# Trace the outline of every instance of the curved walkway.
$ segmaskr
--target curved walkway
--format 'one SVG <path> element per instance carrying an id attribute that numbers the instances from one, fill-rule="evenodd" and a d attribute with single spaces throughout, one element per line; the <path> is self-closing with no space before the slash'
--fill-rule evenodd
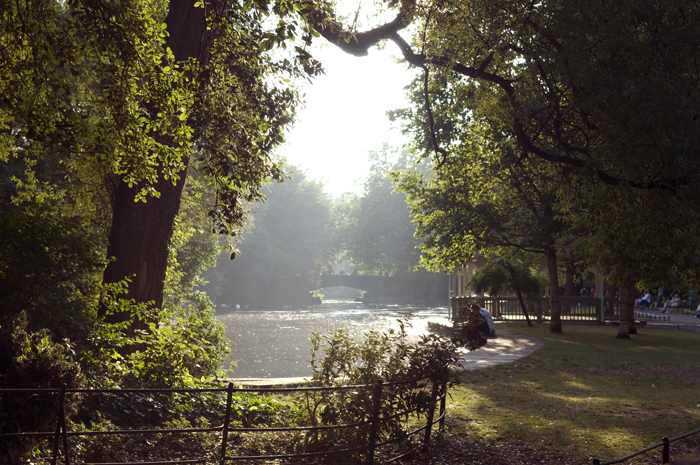
<path id="1" fill-rule="evenodd" d="M 532 353 L 542 347 L 542 343 L 540 340 L 517 333 L 496 328 L 497 338 L 489 338 L 488 343 L 475 351 L 462 354 L 459 362 L 462 370 L 470 370 L 490 367 L 498 364 L 509 363 Z"/>
<path id="2" fill-rule="evenodd" d="M 490 367 L 498 364 L 509 363 L 532 353 L 542 347 L 542 342 L 537 339 L 497 328 L 497 337 L 489 339 L 487 344 L 475 351 L 462 353 L 459 360 L 460 370 L 470 370 Z M 290 378 L 234 378 L 230 380 L 237 386 L 263 388 L 268 387 L 291 386 L 304 384 L 306 377 L 292 377 Z"/>

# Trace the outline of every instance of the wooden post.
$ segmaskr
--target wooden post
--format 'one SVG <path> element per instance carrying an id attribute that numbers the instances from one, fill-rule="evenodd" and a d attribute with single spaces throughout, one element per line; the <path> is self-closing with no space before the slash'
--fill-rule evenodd
<path id="1" fill-rule="evenodd" d="M 233 388 L 233 384 L 231 381 L 228 386 L 227 404 L 226 407 L 225 419 L 223 427 L 222 441 L 221 450 L 220 461 L 220 465 L 224 465 L 226 457 L 229 424 L 230 420 L 231 409 Z"/>
<path id="2" fill-rule="evenodd" d="M 365 462 L 366 465 L 372 465 L 374 462 L 374 456 L 377 440 L 379 428 L 379 419 L 381 404 L 381 400 L 383 384 L 381 380 L 375 382 L 372 389 L 372 399 L 373 403 L 371 417 L 369 440 Z"/>
<path id="3" fill-rule="evenodd" d="M 670 455 L 669 440 L 667 437 L 663 437 L 662 440 L 663 444 L 662 455 L 662 464 L 668 464 L 670 461 Z"/>

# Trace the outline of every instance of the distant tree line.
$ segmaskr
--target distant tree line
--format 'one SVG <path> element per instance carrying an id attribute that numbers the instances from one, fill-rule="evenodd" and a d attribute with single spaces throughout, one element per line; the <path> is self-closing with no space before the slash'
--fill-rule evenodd
<path id="1" fill-rule="evenodd" d="M 408 167 L 411 159 L 385 145 L 381 150 L 370 152 L 370 174 L 360 195 L 348 193 L 332 200 L 319 182 L 309 180 L 304 172 L 293 166 L 285 166 L 291 176 L 282 183 L 271 183 L 263 189 L 266 197 L 264 202 L 253 205 L 249 231 L 244 234 L 235 260 L 229 260 L 228 254 L 220 254 L 216 266 L 205 273 L 204 278 L 208 283 L 204 288 L 218 305 L 275 305 L 320 303 L 315 291 L 321 287 L 320 278 L 322 273 L 332 273 L 334 264 L 345 260 L 357 274 L 411 277 L 405 286 L 369 296 L 374 299 L 425 300 L 426 295 L 434 299 L 437 290 L 444 299 L 445 278 L 441 274 L 413 271 L 419 264 L 419 240 L 414 237 L 415 232 L 405 194 L 395 191 L 389 172 Z"/>

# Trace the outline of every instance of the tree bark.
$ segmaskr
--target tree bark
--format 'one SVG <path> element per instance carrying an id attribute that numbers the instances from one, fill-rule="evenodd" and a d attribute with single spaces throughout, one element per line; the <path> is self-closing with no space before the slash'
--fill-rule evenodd
<path id="1" fill-rule="evenodd" d="M 519 286 L 516 286 L 516 293 L 522 309 L 528 325 L 530 327 L 534 326 L 533 325 L 529 317 L 528 311 L 527 310 L 526 305 L 523 299 L 521 290 Z"/>
<path id="2" fill-rule="evenodd" d="M 131 280 L 126 298 L 141 303 L 151 302 L 150 308 L 162 307 L 165 275 L 168 261 L 168 249 L 172 237 L 174 222 L 179 209 L 182 192 L 186 177 L 186 169 L 189 159 L 183 159 L 184 168 L 176 184 L 160 176 L 154 187 L 160 194 L 159 198 L 149 197 L 146 202 L 136 202 L 135 197 L 141 186 L 130 187 L 124 182 L 119 183 L 113 198 L 113 214 L 107 254 L 110 259 L 103 276 L 103 283 L 115 283 L 127 278 Z M 194 2 L 187 0 L 171 0 L 166 22 L 168 34 L 165 45 L 172 50 L 176 61 L 181 62 L 191 58 L 206 60 L 211 43 L 211 35 L 206 28 L 205 9 L 194 7 Z M 106 316 L 106 321 L 112 323 L 127 321 L 131 315 L 123 313 Z M 133 337 L 136 329 L 145 329 L 145 323 L 137 320 L 126 331 L 127 336 Z M 158 142 L 173 145 L 172 140 L 162 137 Z M 100 308 L 97 315 L 105 317 L 106 309 Z"/>
<path id="3" fill-rule="evenodd" d="M 625 285 L 628 289 L 628 294 L 630 302 L 630 311 L 626 314 L 627 319 L 627 323 L 628 329 L 629 334 L 637 334 L 636 324 L 634 312 L 635 292 L 635 280 L 633 276 L 629 276 L 625 281 Z"/>
<path id="4" fill-rule="evenodd" d="M 550 304 L 551 310 L 549 331 L 553 333 L 561 333 L 563 332 L 561 320 L 561 308 L 559 296 L 559 286 L 556 253 L 556 249 L 552 246 L 544 248 L 544 253 L 547 259 L 550 287 Z"/>
<path id="5" fill-rule="evenodd" d="M 131 279 L 126 299 L 132 299 L 137 303 L 152 302 L 149 307 L 158 308 L 162 307 L 165 275 L 167 267 L 169 245 L 172 236 L 174 221 L 179 209 L 182 191 L 185 181 L 184 171 L 175 185 L 169 180 L 160 179 L 156 186 L 160 194 L 160 198 L 150 198 L 145 202 L 135 202 L 134 198 L 139 189 L 138 185 L 130 188 L 123 181 L 118 186 L 114 202 L 113 218 L 109 236 L 108 257 L 113 257 L 104 272 L 103 282 L 110 283 L 117 282 L 125 278 Z M 106 322 L 113 323 L 124 321 L 129 318 L 129 314 L 114 314 L 106 317 Z M 133 337 L 136 329 L 146 329 L 144 321 L 136 321 L 126 332 L 126 336 Z"/>
<path id="6" fill-rule="evenodd" d="M 619 299 L 620 313 L 619 328 L 616 338 L 621 339 L 630 339 L 629 318 L 630 313 L 634 320 L 634 282 L 632 278 L 627 277 L 621 282 L 620 286 Z"/>
<path id="7" fill-rule="evenodd" d="M 605 288 L 605 306 L 604 310 L 606 318 L 614 316 L 614 298 L 616 295 L 617 286 L 610 284 Z"/>
<path id="8" fill-rule="evenodd" d="M 564 288 L 564 296 L 569 297 L 573 296 L 573 285 L 574 287 L 573 279 L 573 275 L 571 267 L 569 260 L 566 260 L 565 263 L 566 280 Z M 571 312 L 571 305 L 568 301 L 565 305 L 565 309 L 564 312 L 570 314 Z"/>

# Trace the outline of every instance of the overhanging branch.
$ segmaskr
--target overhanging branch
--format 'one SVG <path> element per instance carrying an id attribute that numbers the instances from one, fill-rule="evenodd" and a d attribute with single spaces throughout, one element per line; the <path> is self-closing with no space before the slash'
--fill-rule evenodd
<path id="1" fill-rule="evenodd" d="M 570 156 L 551 153 L 537 146 L 527 134 L 525 128 L 518 114 L 518 105 L 512 81 L 501 76 L 485 71 L 493 56 L 489 56 L 479 67 L 466 66 L 447 57 L 414 52 L 409 43 L 400 36 L 398 32 L 406 28 L 413 18 L 415 7 L 415 0 L 404 0 L 401 4 L 400 11 L 394 20 L 371 30 L 353 34 L 342 30 L 342 26 L 331 17 L 320 18 L 312 22 L 313 27 L 321 35 L 347 53 L 357 56 L 367 56 L 369 48 L 384 40 L 390 40 L 398 46 L 404 58 L 409 64 L 423 69 L 427 78 L 427 65 L 448 69 L 467 77 L 492 83 L 498 86 L 507 96 L 514 111 L 511 130 L 523 152 L 523 156 L 530 154 L 547 161 L 579 168 L 590 168 L 604 184 L 617 185 L 624 183 L 634 188 L 647 189 L 661 189 L 676 193 L 675 182 L 641 182 L 614 177 L 599 168 L 591 166 L 584 160 Z M 426 105 L 432 137 L 433 146 L 436 152 L 446 156 L 446 151 L 438 147 L 434 132 L 434 124 L 429 102 L 426 96 Z M 556 43 L 551 37 L 546 37 L 558 51 L 562 44 Z"/>

